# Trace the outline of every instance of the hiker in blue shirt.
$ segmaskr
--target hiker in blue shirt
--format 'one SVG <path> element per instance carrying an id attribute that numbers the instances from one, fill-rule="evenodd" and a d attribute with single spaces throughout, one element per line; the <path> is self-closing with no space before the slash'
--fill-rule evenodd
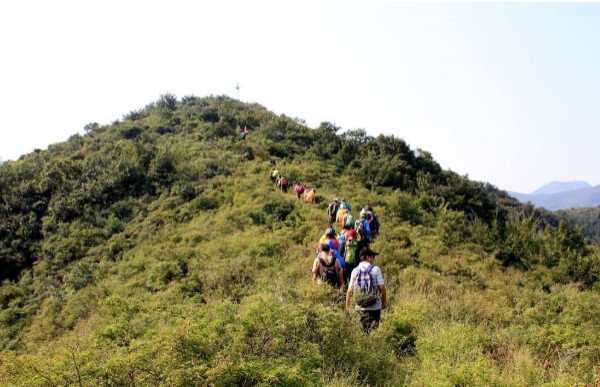
<path id="1" fill-rule="evenodd" d="M 370 224 L 367 218 L 366 212 L 365 214 L 361 214 L 361 215 L 360 219 L 363 225 L 363 233 L 367 246 L 370 242 L 371 238 Z"/>

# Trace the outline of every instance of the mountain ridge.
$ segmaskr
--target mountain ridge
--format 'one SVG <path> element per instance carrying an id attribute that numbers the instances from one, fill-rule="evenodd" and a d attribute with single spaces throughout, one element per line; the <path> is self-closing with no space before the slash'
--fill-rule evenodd
<path id="1" fill-rule="evenodd" d="M 591 188 L 592 186 L 588 183 L 583 181 L 579 181 L 563 182 L 554 181 L 543 186 L 534 191 L 529 195 L 545 195 L 576 190 L 578 189 Z"/>
<path id="2" fill-rule="evenodd" d="M 575 189 L 551 194 L 537 195 L 529 194 L 522 194 L 513 192 L 509 192 L 510 195 L 523 203 L 530 202 L 536 206 L 545 208 L 552 211 L 571 208 L 588 207 L 592 207 L 600 205 L 600 186 L 595 186 L 595 187 Z"/>

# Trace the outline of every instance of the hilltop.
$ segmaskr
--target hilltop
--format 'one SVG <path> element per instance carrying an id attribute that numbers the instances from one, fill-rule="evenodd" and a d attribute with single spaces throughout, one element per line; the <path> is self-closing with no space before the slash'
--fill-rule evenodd
<path id="1" fill-rule="evenodd" d="M 555 181 L 545 185 L 532 192 L 531 195 L 545 195 L 571 191 L 579 189 L 591 188 L 592 187 L 589 183 L 581 181 L 563 182 L 559 182 Z"/>
<path id="2" fill-rule="evenodd" d="M 106 385 L 134 386 L 355 386 L 538 385 L 570 386 L 599 383 L 600 255 L 595 245 L 586 245 L 581 234 L 553 214 L 516 201 L 495 187 L 443 170 L 430 153 L 412 148 L 402 140 L 391 136 L 370 137 L 362 130 L 345 130 L 327 122 L 310 129 L 300 119 L 276 115 L 258 104 L 247 104 L 225 97 L 196 98 L 167 95 L 109 125 L 88 124 L 84 134 L 0 165 L 0 261 L 3 281 L 0 291 L 0 386 Z M 310 284 L 310 274 L 316 243 L 327 226 L 326 205 L 335 196 L 347 198 L 356 209 L 371 203 L 381 219 L 381 234 L 373 244 L 387 285 L 390 309 L 384 312 L 380 328 L 366 337 L 353 314 L 345 311 L 336 290 Z M 317 204 L 306 203 L 276 189 L 269 179 L 272 159 L 291 182 L 300 181 L 317 188 Z M 236 130 L 237 125 L 251 129 L 244 142 Z"/>

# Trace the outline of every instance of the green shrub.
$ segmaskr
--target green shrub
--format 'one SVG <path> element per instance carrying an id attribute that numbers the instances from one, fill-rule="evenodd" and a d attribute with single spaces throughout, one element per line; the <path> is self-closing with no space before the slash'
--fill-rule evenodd
<path id="1" fill-rule="evenodd" d="M 94 281 L 94 273 L 98 266 L 96 262 L 85 259 L 86 260 L 80 260 L 69 265 L 68 271 L 64 278 L 65 285 L 73 291 L 77 291 L 83 288 Z"/>
<path id="2" fill-rule="evenodd" d="M 184 276 L 187 269 L 182 261 L 171 261 L 169 262 L 161 262 L 150 269 L 146 285 L 147 288 L 152 291 L 161 291 L 167 288 L 170 282 L 180 280 Z"/>
<path id="3" fill-rule="evenodd" d="M 205 211 L 214 210 L 218 209 L 220 204 L 218 199 L 215 197 L 206 195 L 202 195 L 190 201 L 189 208 L 193 211 Z"/>
<path id="4" fill-rule="evenodd" d="M 285 221 L 295 208 L 295 203 L 288 200 L 269 200 L 262 206 L 261 210 L 249 213 L 249 215 L 255 224 L 264 224 L 272 227 L 276 223 Z"/>

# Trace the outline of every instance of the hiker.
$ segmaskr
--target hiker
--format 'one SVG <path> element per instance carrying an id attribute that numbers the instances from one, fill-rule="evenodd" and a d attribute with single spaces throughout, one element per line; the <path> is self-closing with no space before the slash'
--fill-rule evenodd
<path id="1" fill-rule="evenodd" d="M 337 240 L 335 236 L 335 232 L 336 231 L 331 228 L 327 228 L 329 229 L 326 229 L 324 235 L 320 238 L 319 243 L 319 245 L 328 240 L 331 240 L 333 243 L 333 247 L 338 253 L 340 248 L 340 244 Z"/>
<path id="2" fill-rule="evenodd" d="M 312 279 L 313 283 L 326 283 L 334 287 L 343 287 L 344 282 L 342 264 L 333 255 L 333 251 L 330 247 L 329 243 L 324 243 L 320 245 L 320 252 L 314 262 L 312 269 Z"/>
<path id="3" fill-rule="evenodd" d="M 340 207 L 345 208 L 349 211 L 351 212 L 352 210 L 352 208 L 349 202 L 347 202 L 345 198 L 342 198 L 342 203 L 341 201 Z"/>
<path id="4" fill-rule="evenodd" d="M 273 159 L 271 159 L 270 158 L 269 163 L 274 166 L 276 165 L 276 161 Z"/>
<path id="5" fill-rule="evenodd" d="M 339 205 L 338 199 L 337 197 L 333 199 L 333 201 L 329 204 L 328 208 L 329 226 L 331 227 L 336 221 L 336 216 L 338 211 Z"/>
<path id="6" fill-rule="evenodd" d="M 370 245 L 370 228 L 369 223 L 366 218 L 366 213 L 361 213 L 360 218 L 355 222 L 354 229 L 357 234 L 357 239 L 359 243 L 359 249 L 361 250 L 366 247 Z"/>
<path id="7" fill-rule="evenodd" d="M 312 189 L 308 186 L 306 186 L 303 194 L 303 200 L 306 201 L 307 201 L 307 198 L 308 192 Z"/>
<path id="8" fill-rule="evenodd" d="M 287 193 L 288 187 L 288 180 L 284 177 L 286 176 L 282 176 L 280 182 L 280 188 L 282 192 Z"/>
<path id="9" fill-rule="evenodd" d="M 353 270 L 359 263 L 359 257 L 358 242 L 356 238 L 357 235 L 355 230 L 352 229 L 345 232 L 341 233 L 340 238 L 344 238 L 340 246 L 340 254 L 344 260 L 345 264 L 344 273 L 344 278 L 346 282 L 348 280 Z M 337 241 L 340 241 L 339 237 Z"/>
<path id="10" fill-rule="evenodd" d="M 338 209 L 336 216 L 336 222 L 339 223 L 340 227 L 340 229 L 343 229 L 343 225 L 342 221 L 343 217 L 348 211 L 346 208 L 342 208 L 341 205 Z"/>
<path id="11" fill-rule="evenodd" d="M 296 182 L 296 184 L 294 187 L 294 191 L 296 194 L 298 200 L 300 200 L 305 190 L 304 186 L 299 182 Z"/>
<path id="12" fill-rule="evenodd" d="M 241 127 L 240 129 L 239 123 L 236 128 L 237 133 L 238 132 L 241 132 Z"/>
<path id="13" fill-rule="evenodd" d="M 274 168 L 271 171 L 270 177 L 271 181 L 275 183 L 279 172 L 278 170 Z"/>
<path id="14" fill-rule="evenodd" d="M 373 208 L 371 205 L 367 206 L 367 210 L 371 215 L 370 226 L 372 237 L 373 239 L 379 232 L 380 224 L 378 216 L 373 210 Z"/>
<path id="15" fill-rule="evenodd" d="M 314 188 L 312 188 L 306 195 L 306 201 L 311 203 L 315 203 L 316 196 L 316 192 Z"/>
<path id="16" fill-rule="evenodd" d="M 355 223 L 353 215 L 348 211 L 347 211 L 342 218 L 342 229 L 349 230 L 353 229 Z"/>
<path id="17" fill-rule="evenodd" d="M 355 309 L 358 313 L 360 322 L 364 331 L 368 334 L 371 329 L 375 329 L 379 324 L 381 316 L 381 310 L 387 308 L 387 303 L 386 290 L 382 274 L 381 269 L 373 264 L 375 257 L 379 254 L 367 247 L 359 252 L 360 264 L 352 271 L 346 297 L 346 308 L 350 310 L 352 301 L 354 296 Z"/>
<path id="18" fill-rule="evenodd" d="M 248 134 L 248 132 L 249 132 L 247 127 L 245 125 L 243 132 L 242 131 L 241 136 L 242 140 L 246 140 L 245 139 Z"/>

